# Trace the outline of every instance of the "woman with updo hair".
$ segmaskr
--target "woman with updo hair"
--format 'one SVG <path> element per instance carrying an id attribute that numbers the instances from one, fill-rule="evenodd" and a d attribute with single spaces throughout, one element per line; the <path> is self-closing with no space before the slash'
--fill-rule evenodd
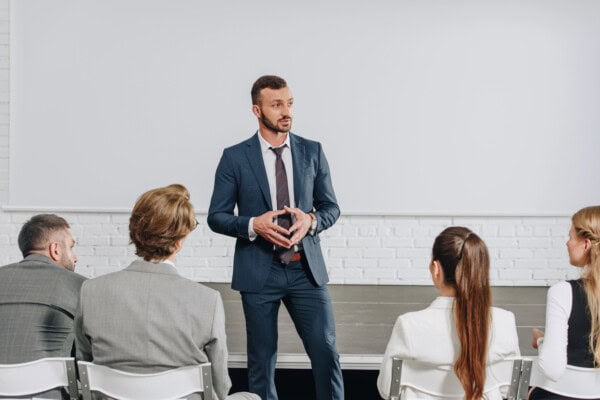
<path id="1" fill-rule="evenodd" d="M 472 400 L 485 398 L 490 400 L 503 398 L 500 389 L 484 392 L 484 385 L 486 377 L 486 366 L 510 357 L 520 355 L 514 315 L 510 312 L 491 306 L 491 293 L 489 281 L 490 260 L 487 247 L 478 235 L 463 227 L 449 227 L 440 233 L 434 241 L 431 261 L 429 267 L 432 279 L 439 295 L 427 309 L 407 313 L 398 317 L 385 352 L 377 383 L 380 395 L 387 400 L 390 390 L 392 357 L 397 356 L 403 359 L 417 360 L 434 368 L 446 366 L 453 369 L 465 392 L 465 399 Z M 414 399 L 439 398 L 405 387 L 401 398 Z"/>
<path id="2" fill-rule="evenodd" d="M 198 226 L 188 190 L 182 185 L 175 184 L 145 192 L 136 202 L 129 221 L 129 237 L 139 258 L 131 263 L 127 268 L 86 281 L 81 290 L 81 297 L 75 320 L 77 356 L 79 360 L 89 361 L 123 371 L 138 373 L 153 373 L 184 366 L 211 363 L 215 399 L 260 399 L 253 394 L 237 393 L 227 397 L 231 384 L 228 374 L 224 308 L 219 292 L 182 277 L 175 264 L 175 257 L 181 250 L 185 239 Z M 201 398 L 198 394 L 187 398 Z"/>
<path id="3" fill-rule="evenodd" d="M 556 381 L 560 379 L 568 365 L 586 368 L 600 368 L 600 206 L 591 206 L 579 210 L 572 216 L 567 247 L 570 264 L 582 269 L 581 278 L 574 280 L 560 282 L 549 288 L 547 295 L 545 333 L 533 328 L 533 347 L 538 349 L 540 370 L 549 378 Z M 569 399 L 569 397 L 558 395 L 540 388 L 534 388 L 530 394 L 531 400 L 550 399 Z"/>

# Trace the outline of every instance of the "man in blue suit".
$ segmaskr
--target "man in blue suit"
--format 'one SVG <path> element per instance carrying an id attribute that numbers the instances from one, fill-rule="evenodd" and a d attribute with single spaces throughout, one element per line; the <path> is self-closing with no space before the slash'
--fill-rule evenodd
<path id="1" fill-rule="evenodd" d="M 335 223 L 340 213 L 331 180 L 328 164 L 320 143 L 308 140 L 291 133 L 293 97 L 284 79 L 276 76 L 262 76 L 252 86 L 252 110 L 258 121 L 259 131 L 250 138 L 224 151 L 216 171 L 214 190 L 208 214 L 208 224 L 213 231 L 237 238 L 234 254 L 232 288 L 240 291 L 246 320 L 249 389 L 265 400 L 277 399 L 274 377 L 277 354 L 277 317 L 280 304 L 284 303 L 302 340 L 311 361 L 317 400 L 343 399 L 343 382 L 336 345 L 335 326 L 332 305 L 326 285 L 328 277 L 320 245 L 319 233 Z M 233 212 L 237 205 L 237 215 Z"/>

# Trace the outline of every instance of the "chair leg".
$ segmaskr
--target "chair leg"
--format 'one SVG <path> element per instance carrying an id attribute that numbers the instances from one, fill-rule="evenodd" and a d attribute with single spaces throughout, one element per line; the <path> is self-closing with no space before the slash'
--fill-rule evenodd
<path id="1" fill-rule="evenodd" d="M 518 393 L 517 400 L 526 400 L 528 397 L 529 386 L 532 368 L 532 360 L 526 359 L 522 361 L 521 375 Z"/>
<path id="2" fill-rule="evenodd" d="M 76 400 L 79 398 L 77 382 L 77 378 L 75 360 L 67 360 L 66 363 L 68 382 L 69 382 L 68 389 L 69 395 L 71 400 Z"/>
<path id="3" fill-rule="evenodd" d="M 81 385 L 82 399 L 85 400 L 92 400 L 92 395 L 89 382 L 88 370 L 87 366 L 83 365 L 80 364 L 80 377 Z"/>
<path id="4" fill-rule="evenodd" d="M 402 369 L 402 359 L 394 357 L 392 360 L 392 372 L 390 388 L 390 400 L 398 400 L 400 397 L 400 381 Z"/>
<path id="5" fill-rule="evenodd" d="M 213 400 L 213 390 L 212 377 L 211 366 L 209 365 L 207 366 L 202 366 L 201 369 L 203 389 L 203 400 Z"/>

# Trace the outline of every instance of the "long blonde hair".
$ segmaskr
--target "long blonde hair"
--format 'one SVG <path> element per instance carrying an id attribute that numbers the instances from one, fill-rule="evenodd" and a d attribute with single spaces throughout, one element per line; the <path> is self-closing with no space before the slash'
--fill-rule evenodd
<path id="1" fill-rule="evenodd" d="M 591 246 L 588 256 L 588 262 L 582 274 L 582 279 L 586 295 L 588 307 L 591 317 L 591 329 L 589 339 L 589 346 L 594 358 L 594 363 L 596 367 L 600 366 L 600 258 L 600 206 L 592 206 L 581 209 L 572 216 L 572 223 L 575 233 L 581 238 L 590 240 Z"/>
<path id="2" fill-rule="evenodd" d="M 440 233 L 435 240 L 432 253 L 433 260 L 439 261 L 444 272 L 445 284 L 455 288 L 456 292 L 454 310 L 456 331 L 461 346 L 459 355 L 454 365 L 454 370 L 465 392 L 465 398 L 469 400 L 482 398 L 486 373 L 486 364 L 489 332 L 491 317 L 491 292 L 489 282 L 490 261 L 487 247 L 480 237 L 465 227 L 449 227 Z"/>

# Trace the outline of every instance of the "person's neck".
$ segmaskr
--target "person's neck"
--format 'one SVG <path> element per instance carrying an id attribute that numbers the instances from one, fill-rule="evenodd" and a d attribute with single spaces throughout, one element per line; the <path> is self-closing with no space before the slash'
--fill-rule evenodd
<path id="1" fill-rule="evenodd" d="M 454 287 L 445 285 L 442 284 L 438 289 L 439 295 L 443 297 L 456 297 L 456 291 Z"/>
<path id="2" fill-rule="evenodd" d="M 259 129 L 259 133 L 264 140 L 272 146 L 277 147 L 281 146 L 285 141 L 289 132 L 277 132 L 273 130 L 261 126 Z"/>

